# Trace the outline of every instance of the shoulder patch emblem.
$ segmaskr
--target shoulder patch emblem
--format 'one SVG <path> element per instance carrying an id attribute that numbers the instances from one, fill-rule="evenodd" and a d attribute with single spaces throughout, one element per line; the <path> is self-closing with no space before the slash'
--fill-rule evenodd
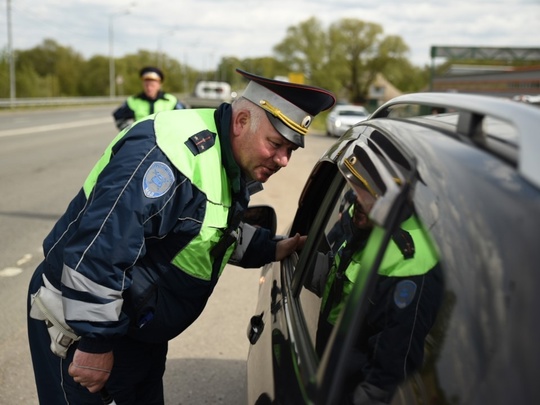
<path id="1" fill-rule="evenodd" d="M 143 190 L 146 197 L 151 198 L 158 198 L 165 194 L 171 187 L 175 179 L 174 175 L 170 167 L 166 164 L 162 162 L 153 162 L 146 172 L 143 179 Z"/>
<path id="2" fill-rule="evenodd" d="M 410 280 L 403 280 L 398 283 L 395 288 L 394 293 L 394 302 L 398 308 L 402 309 L 408 306 L 414 299 L 417 288 L 416 283 Z"/>
<path id="3" fill-rule="evenodd" d="M 188 148 L 189 148 L 194 155 L 197 155 L 214 146 L 215 142 L 215 134 L 208 130 L 204 130 L 190 137 L 185 143 Z"/>

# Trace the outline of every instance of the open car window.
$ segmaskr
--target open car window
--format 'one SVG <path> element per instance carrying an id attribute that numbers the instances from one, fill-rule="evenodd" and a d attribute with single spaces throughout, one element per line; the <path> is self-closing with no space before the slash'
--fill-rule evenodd
<path id="1" fill-rule="evenodd" d="M 338 171 L 313 218 L 306 247 L 301 253 L 294 276 L 299 282 L 297 294 L 293 294 L 294 306 L 300 312 L 295 319 L 301 319 L 322 370 L 330 363 L 334 374 L 338 363 L 357 356 L 362 359 L 357 364 L 344 366 L 343 370 L 358 367 L 353 378 L 349 375 L 326 375 L 320 370 L 318 377 L 322 385 L 330 385 L 324 391 L 334 399 L 356 387 L 351 386 L 339 390 L 331 389 L 337 384 L 361 384 L 361 370 L 370 356 L 377 359 L 384 370 L 376 369 L 373 373 L 383 379 L 386 372 L 393 376 L 393 385 L 380 395 L 392 395 L 404 377 L 394 371 L 395 364 L 387 360 L 384 353 L 369 353 L 372 336 L 366 335 L 366 330 L 378 330 L 382 341 L 386 341 L 386 328 L 399 330 L 400 325 L 381 325 L 374 314 L 389 306 L 408 308 L 418 298 L 419 280 L 429 273 L 429 299 L 433 304 L 433 310 L 424 308 L 425 326 L 414 339 L 415 360 L 421 359 L 424 339 L 434 321 L 442 292 L 442 283 L 436 249 L 409 201 L 416 179 L 415 162 L 411 161 L 379 132 L 369 131 L 346 147 L 337 162 Z M 400 342 L 411 342 L 411 336 L 402 336 Z M 390 349 L 389 355 L 399 359 L 404 352 L 392 354 Z M 377 376 L 374 381 L 369 380 L 367 384 L 378 384 Z M 403 345 L 396 344 L 396 348 L 403 349 Z M 383 295 L 379 290 L 388 289 Z M 358 355 L 364 349 L 366 353 Z"/>
<path id="2" fill-rule="evenodd" d="M 396 161 L 388 158 L 387 154 L 398 154 L 391 144 L 384 144 L 384 138 L 379 134 L 374 137 L 366 136 L 349 144 L 338 164 L 339 169 L 330 187 L 326 186 L 326 201 L 321 202 L 318 212 L 313 217 L 307 244 L 299 259 L 299 273 L 294 276 L 302 281 L 299 298 L 306 325 L 313 345 L 317 347 L 317 334 L 324 296 L 329 294 L 328 275 L 335 264 L 335 259 L 340 249 L 350 241 L 356 232 L 356 239 L 363 238 L 362 246 L 369 244 L 369 251 L 383 251 L 388 240 L 384 240 L 381 236 L 398 214 L 392 210 L 400 211 L 398 196 L 408 181 L 407 177 L 413 169 L 411 163 L 402 158 Z M 381 232 L 359 232 L 354 229 L 353 220 L 355 213 L 362 209 L 358 196 L 367 191 L 373 195 L 369 208 L 370 212 L 362 214 L 364 220 L 372 226 L 380 227 Z M 328 181 L 326 177 L 321 175 L 321 180 Z"/>

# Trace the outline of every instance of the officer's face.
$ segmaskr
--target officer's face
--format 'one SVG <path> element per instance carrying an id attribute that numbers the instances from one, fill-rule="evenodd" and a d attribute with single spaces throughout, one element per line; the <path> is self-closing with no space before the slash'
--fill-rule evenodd
<path id="1" fill-rule="evenodd" d="M 354 210 L 352 219 L 354 226 L 360 229 L 369 229 L 373 227 L 372 221 L 369 219 L 368 214 L 371 210 L 376 199 L 369 192 L 362 190 L 356 190 L 358 197 L 354 204 Z"/>
<path id="2" fill-rule="evenodd" d="M 233 126 L 234 130 L 233 143 L 233 151 L 236 161 L 243 170 L 251 179 L 264 182 L 281 168 L 287 166 L 292 153 L 297 147 L 278 133 L 269 121 L 265 114 L 262 114 L 259 120 L 258 125 L 252 126 L 249 111 L 241 111 L 238 115 L 242 123 L 238 124 L 235 119 Z"/>
<path id="3" fill-rule="evenodd" d="M 155 99 L 161 87 L 161 82 L 156 80 L 143 80 L 143 86 L 144 92 L 148 98 L 153 99 Z"/>

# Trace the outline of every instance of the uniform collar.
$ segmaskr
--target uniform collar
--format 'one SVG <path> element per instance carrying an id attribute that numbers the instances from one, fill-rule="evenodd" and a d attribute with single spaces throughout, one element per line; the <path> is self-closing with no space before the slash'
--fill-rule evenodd
<path id="1" fill-rule="evenodd" d="M 242 178 L 242 173 L 240 168 L 236 162 L 233 155 L 230 137 L 232 114 L 232 106 L 227 103 L 223 103 L 215 111 L 214 116 L 221 146 L 222 156 L 222 163 L 231 182 L 234 194 L 240 193 L 241 188 L 245 188 L 245 182 Z"/>
<path id="2" fill-rule="evenodd" d="M 136 97 L 147 101 L 154 102 L 160 99 L 167 99 L 165 98 L 165 94 L 164 92 L 160 90 L 157 95 L 155 99 L 152 99 L 147 96 L 144 92 L 139 93 Z"/>

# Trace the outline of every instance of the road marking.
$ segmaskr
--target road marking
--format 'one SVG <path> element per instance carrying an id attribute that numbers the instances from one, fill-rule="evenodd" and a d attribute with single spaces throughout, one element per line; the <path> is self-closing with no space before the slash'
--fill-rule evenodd
<path id="1" fill-rule="evenodd" d="M 93 119 L 57 124 L 45 125 L 41 126 L 21 128 L 17 129 L 7 130 L 0 131 L 0 137 L 4 137 L 21 135 L 26 134 L 33 134 L 42 132 L 46 132 L 64 129 L 73 128 L 92 125 L 97 125 L 107 123 L 111 123 L 112 127 L 114 124 L 112 118 L 96 118 L 98 119 Z"/>
<path id="2" fill-rule="evenodd" d="M 0 271 L 0 277 L 13 277 L 18 275 L 22 273 L 23 269 L 19 267 L 7 267 L 1 270 Z M 33 255 L 28 253 L 23 255 L 23 257 L 18 260 L 17 259 L 16 265 L 18 266 L 22 266 L 27 263 L 30 262 L 33 257 Z"/>
<path id="3" fill-rule="evenodd" d="M 0 271 L 0 277 L 12 277 L 21 274 L 23 270 L 21 268 L 13 267 L 8 267 L 1 270 Z"/>
<path id="4" fill-rule="evenodd" d="M 27 263 L 32 259 L 32 255 L 30 254 L 24 254 L 23 257 L 16 262 L 17 266 L 22 266 L 22 265 Z"/>

